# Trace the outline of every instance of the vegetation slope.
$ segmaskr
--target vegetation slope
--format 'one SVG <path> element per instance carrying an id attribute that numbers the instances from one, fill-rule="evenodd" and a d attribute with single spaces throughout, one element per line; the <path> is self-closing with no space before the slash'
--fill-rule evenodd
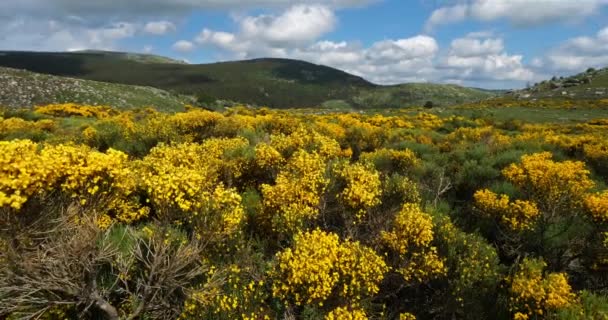
<path id="1" fill-rule="evenodd" d="M 437 104 L 451 104 L 474 101 L 494 96 L 491 92 L 454 86 L 432 85 L 425 84 L 390 86 L 380 86 L 369 82 L 361 78 L 333 68 L 295 60 L 281 59 L 261 59 L 194 65 L 152 56 L 96 51 L 63 53 L 25 52 L 0 52 L 0 66 L 24 69 L 40 73 L 122 84 L 150 86 L 178 93 L 199 96 L 202 101 L 229 100 L 250 104 L 278 108 L 316 107 L 325 104 L 342 107 L 369 108 L 400 107 L 424 104 L 427 100 Z"/>
<path id="2" fill-rule="evenodd" d="M 176 95 L 157 88 L 109 83 L 40 74 L 27 71 L 0 67 L 0 105 L 5 107 L 18 108 L 27 108 L 37 105 L 56 103 L 75 103 L 93 105 L 110 105 L 122 109 L 129 109 L 141 107 L 154 107 L 162 111 L 172 111 L 183 110 L 184 104 L 189 101 L 187 97 Z"/>
<path id="3" fill-rule="evenodd" d="M 525 99 L 551 98 L 572 99 L 599 99 L 608 98 L 608 68 L 598 69 L 590 68 L 584 72 L 568 77 L 557 77 L 537 83 L 530 87 L 519 91 L 511 92 L 510 95 Z"/>

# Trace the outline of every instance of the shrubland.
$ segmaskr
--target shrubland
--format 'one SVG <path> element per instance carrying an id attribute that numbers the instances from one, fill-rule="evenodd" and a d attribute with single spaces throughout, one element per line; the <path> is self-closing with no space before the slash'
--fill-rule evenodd
<path id="1" fill-rule="evenodd" d="M 232 107 L 221 113 L 189 107 L 183 112 L 169 114 L 150 109 L 122 111 L 109 107 L 57 104 L 22 111 L 4 110 L 0 122 L 0 317 L 11 319 L 62 319 L 66 318 L 117 319 L 606 319 L 608 315 L 608 258 L 608 118 L 596 118 L 564 123 L 507 119 L 488 115 L 486 106 L 469 105 L 446 112 L 334 113 L 318 110 L 280 111 L 263 108 Z M 569 106 L 559 105 L 543 106 L 559 113 Z M 604 111 L 603 101 L 592 106 Z M 470 116 L 470 110 L 479 110 L 480 116 Z"/>

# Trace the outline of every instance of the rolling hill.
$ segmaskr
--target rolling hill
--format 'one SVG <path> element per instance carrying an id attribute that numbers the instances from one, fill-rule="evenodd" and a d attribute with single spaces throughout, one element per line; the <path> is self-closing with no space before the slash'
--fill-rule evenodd
<path id="1" fill-rule="evenodd" d="M 33 72 L 105 82 L 153 87 L 181 94 L 202 96 L 207 100 L 219 99 L 278 108 L 312 107 L 329 104 L 360 108 L 402 107 L 423 104 L 427 101 L 432 101 L 436 104 L 446 105 L 477 100 L 492 97 L 493 93 L 480 90 L 450 85 L 414 84 L 391 86 L 382 86 L 371 83 L 360 77 L 332 68 L 302 61 L 285 59 L 259 59 L 194 65 L 156 56 L 112 52 L 92 51 L 61 53 L 4 51 L 0 53 L 0 66 L 29 70 Z"/>
<path id="2" fill-rule="evenodd" d="M 176 95 L 157 88 L 117 84 L 55 76 L 40 74 L 23 70 L 0 67 L 0 107 L 21 108 L 27 108 L 36 105 L 71 102 L 83 104 L 102 105 L 110 105 L 118 108 L 125 109 L 144 107 L 154 107 L 163 111 L 178 111 L 184 109 L 184 104 L 190 102 L 187 97 Z"/>
<path id="3" fill-rule="evenodd" d="M 555 98 L 576 99 L 603 99 L 608 98 L 608 68 L 596 69 L 591 68 L 586 71 L 572 76 L 566 77 L 554 78 L 540 82 L 528 88 L 509 93 L 509 95 L 522 99 Z"/>

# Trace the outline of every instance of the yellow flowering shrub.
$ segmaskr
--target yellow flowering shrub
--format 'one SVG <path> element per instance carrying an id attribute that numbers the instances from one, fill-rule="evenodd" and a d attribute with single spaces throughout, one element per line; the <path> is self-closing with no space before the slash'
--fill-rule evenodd
<path id="1" fill-rule="evenodd" d="M 109 149 L 105 154 L 83 146 L 60 145 L 56 146 L 48 145 L 44 146 L 25 140 L 8 142 L 0 142 L 0 162 L 2 166 L 0 178 L 0 207 L 9 206 L 16 210 L 20 209 L 31 196 L 39 195 L 58 189 L 83 205 L 93 202 L 98 203 L 103 202 L 103 208 L 114 212 L 117 218 L 122 221 L 129 222 L 135 221 L 147 216 L 147 208 L 139 207 L 132 197 L 137 187 L 128 159 L 127 155 L 121 152 Z"/>
<path id="2" fill-rule="evenodd" d="M 339 259 L 340 240 L 336 234 L 327 233 L 319 230 L 315 230 L 309 233 L 300 233 L 295 236 L 293 248 L 288 248 L 276 255 L 277 267 L 276 274 L 273 275 L 276 280 L 273 284 L 273 295 L 283 300 L 292 300 L 299 305 L 303 304 L 322 303 L 329 297 L 341 278 L 337 266 Z"/>
<path id="3" fill-rule="evenodd" d="M 4 119 L 0 117 L 0 135 L 7 135 L 11 133 L 18 132 L 32 132 L 41 131 L 50 132 L 54 131 L 57 127 L 56 122 L 50 119 L 44 119 L 36 121 L 29 121 L 19 118 L 12 118 Z"/>
<path id="4" fill-rule="evenodd" d="M 590 171 L 585 168 L 585 163 L 578 161 L 568 161 L 558 162 L 552 161 L 552 154 L 548 152 L 534 154 L 523 156 L 520 164 L 512 164 L 503 170 L 504 177 L 510 182 L 527 193 L 531 199 L 534 199 L 539 207 L 542 211 L 552 212 L 556 210 L 571 210 L 582 205 L 583 196 L 588 190 L 594 186 L 594 182 L 589 178 Z"/>
<path id="5" fill-rule="evenodd" d="M 416 320 L 416 316 L 410 313 L 401 313 L 399 316 L 399 320 Z"/>
<path id="6" fill-rule="evenodd" d="M 408 177 L 397 174 L 394 174 L 383 181 L 382 189 L 383 193 L 384 201 L 388 202 L 389 201 L 400 205 L 404 203 L 420 203 L 422 200 L 417 184 Z"/>
<path id="7" fill-rule="evenodd" d="M 553 273 L 543 274 L 547 264 L 543 260 L 525 258 L 518 266 L 516 271 L 512 275 L 508 277 L 510 297 L 509 302 L 511 310 L 514 314 L 520 313 L 519 317 L 545 316 L 560 309 L 566 308 L 576 302 L 576 296 L 573 292 L 564 273 Z"/>
<path id="8" fill-rule="evenodd" d="M 603 193 L 590 194 L 585 197 L 584 202 L 585 207 L 590 216 L 596 221 L 602 223 L 608 222 L 608 191 L 604 191 Z"/>
<path id="9" fill-rule="evenodd" d="M 353 208 L 356 212 L 356 221 L 360 221 L 364 217 L 368 210 L 380 204 L 381 188 L 381 182 L 379 173 L 374 169 L 359 163 L 347 164 L 337 168 L 337 176 L 345 182 L 345 187 L 339 195 L 340 200 L 348 207 Z"/>
<path id="10" fill-rule="evenodd" d="M 431 217 L 422 211 L 418 205 L 414 204 L 405 204 L 402 209 L 395 218 L 392 231 L 388 232 L 382 232 L 381 236 L 383 241 L 394 251 L 401 255 L 405 254 L 415 248 L 426 247 L 430 245 L 433 240 L 433 225 Z"/>
<path id="11" fill-rule="evenodd" d="M 510 230 L 517 231 L 521 231 L 533 229 L 536 219 L 541 215 L 535 203 L 527 201 L 516 200 L 512 203 L 507 195 L 498 195 L 489 190 L 485 189 L 477 191 L 474 195 L 475 207 L 486 216 L 492 218 L 496 219 Z"/>
<path id="12" fill-rule="evenodd" d="M 325 175 L 326 165 L 322 157 L 316 153 L 308 153 L 304 151 L 297 151 L 279 174 L 274 185 L 262 184 L 261 189 L 263 197 L 264 211 L 265 218 L 276 232 L 295 232 L 309 220 L 313 220 L 317 217 L 322 194 L 328 184 L 328 180 Z"/>
<path id="13" fill-rule="evenodd" d="M 341 155 L 342 151 L 339 143 L 333 139 L 318 133 L 318 132 L 301 127 L 290 135 L 278 134 L 272 135 L 270 145 L 282 154 L 283 156 L 288 157 L 298 150 L 304 150 L 317 153 L 326 159 L 335 158 Z"/>
<path id="14" fill-rule="evenodd" d="M 162 145 L 155 148 L 139 163 L 141 174 L 142 185 L 147 191 L 155 208 L 160 216 L 177 212 L 177 218 L 182 219 L 195 226 L 198 235 L 230 235 L 237 231 L 244 219 L 244 211 L 242 207 L 240 195 L 233 189 L 226 189 L 220 179 L 222 168 L 235 168 L 229 161 L 223 161 L 224 150 L 239 146 L 242 140 L 234 140 L 212 139 L 206 141 L 204 145 L 194 144 L 184 144 L 173 146 Z"/>
<path id="15" fill-rule="evenodd" d="M 177 113 L 168 118 L 168 122 L 175 126 L 185 134 L 195 134 L 203 137 L 212 133 L 212 131 L 217 123 L 225 117 L 222 114 L 200 109 L 193 109 L 186 112 Z"/>
<path id="16" fill-rule="evenodd" d="M 108 118 L 119 113 L 118 111 L 108 106 L 100 106 L 82 105 L 71 103 L 65 103 L 63 104 L 52 104 L 41 106 L 37 106 L 34 108 L 35 112 L 42 114 L 61 117 L 79 116 L 84 117 L 92 117 L 100 119 Z"/>
<path id="17" fill-rule="evenodd" d="M 583 144 L 583 151 L 586 158 L 596 161 L 605 161 L 608 157 L 608 145 L 605 140 L 601 142 L 589 143 Z"/>
<path id="18" fill-rule="evenodd" d="M 366 297 L 372 296 L 378 292 L 380 283 L 388 269 L 383 259 L 372 250 L 361 245 L 357 242 L 341 242 L 337 235 L 317 229 L 311 232 L 297 234 L 294 238 L 293 247 L 285 249 L 276 255 L 276 268 L 271 272 L 274 280 L 272 288 L 274 296 L 286 302 L 292 302 L 297 305 L 310 304 L 317 304 L 322 305 L 334 293 L 351 301 L 357 301 Z"/>
<path id="19" fill-rule="evenodd" d="M 39 153 L 39 145 L 28 140 L 18 140 L 8 142 L 0 140 L 0 207 L 10 207 L 17 210 L 21 208 L 30 197 L 48 189 L 56 183 L 59 178 L 59 173 L 54 166 L 54 159 L 48 157 L 47 153 Z"/>
<path id="20" fill-rule="evenodd" d="M 241 267 L 235 264 L 232 264 L 224 267 L 220 270 L 214 266 L 207 273 L 208 282 L 202 285 L 202 290 L 194 291 L 185 303 L 184 310 L 179 319 L 203 319 L 207 318 L 220 319 L 239 319 L 248 320 L 271 319 L 269 309 L 265 304 L 265 300 L 269 298 L 269 294 L 265 287 L 264 280 L 255 280 L 252 276 L 250 268 L 246 267 Z M 219 286 L 215 283 L 218 279 L 222 279 L 224 283 Z"/>
<path id="21" fill-rule="evenodd" d="M 439 276 L 444 275 L 446 271 L 443 259 L 440 258 L 435 247 L 431 246 L 433 239 L 433 225 L 432 218 L 427 214 L 423 212 L 417 204 L 405 204 L 401 210 L 396 216 L 391 231 L 383 231 L 381 234 L 381 240 L 391 251 L 395 253 L 398 267 L 396 269 L 403 277 L 406 282 L 424 282 Z"/>
<path id="22" fill-rule="evenodd" d="M 374 165 L 378 170 L 390 172 L 397 172 L 406 173 L 420 164 L 420 160 L 416 157 L 415 153 L 408 149 L 402 150 L 396 150 L 383 148 L 370 152 L 362 153 L 360 157 L 360 161 Z"/>
<path id="23" fill-rule="evenodd" d="M 269 145 L 265 143 L 261 143 L 255 146 L 255 161 L 257 165 L 261 168 L 266 169 L 271 169 L 269 168 L 277 169 L 286 161 L 282 156 L 276 149 Z"/>
<path id="24" fill-rule="evenodd" d="M 331 311 L 325 316 L 325 320 L 367 320 L 368 318 L 366 313 L 364 310 L 357 307 L 352 308 L 346 307 L 337 307 Z"/>

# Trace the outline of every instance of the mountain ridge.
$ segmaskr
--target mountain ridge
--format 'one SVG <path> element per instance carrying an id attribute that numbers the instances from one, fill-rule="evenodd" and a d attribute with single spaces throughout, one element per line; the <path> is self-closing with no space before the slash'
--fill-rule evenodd
<path id="1" fill-rule="evenodd" d="M 185 64 L 156 58 L 152 59 L 143 54 L 133 54 L 121 52 L 46 52 L 0 51 L 0 66 L 27 70 L 38 73 L 120 84 L 154 87 L 178 94 L 192 95 L 203 97 L 205 101 L 220 100 L 227 100 L 256 105 L 283 108 L 317 107 L 331 101 L 340 101 L 342 105 L 354 108 L 404 107 L 425 104 L 428 100 L 437 105 L 444 105 L 481 100 L 496 96 L 492 93 L 465 87 L 443 87 L 437 84 L 427 85 L 424 96 L 415 91 L 424 88 L 425 84 L 406 84 L 387 86 L 375 84 L 360 77 L 335 68 L 299 60 L 276 58 L 262 58 L 238 61 L 228 61 L 205 64 Z M 452 97 L 461 97 L 456 101 L 452 101 Z"/>

